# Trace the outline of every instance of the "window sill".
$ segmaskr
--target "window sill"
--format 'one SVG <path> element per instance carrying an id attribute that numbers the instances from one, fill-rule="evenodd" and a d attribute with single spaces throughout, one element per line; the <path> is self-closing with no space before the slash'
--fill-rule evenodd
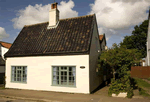
<path id="1" fill-rule="evenodd" d="M 11 81 L 11 83 L 18 83 L 23 84 L 27 84 L 27 82 L 21 82 L 15 81 Z"/>
<path id="2" fill-rule="evenodd" d="M 75 86 L 71 86 L 67 85 L 69 86 L 65 85 L 52 85 L 50 86 L 62 87 L 75 88 L 77 87 Z"/>

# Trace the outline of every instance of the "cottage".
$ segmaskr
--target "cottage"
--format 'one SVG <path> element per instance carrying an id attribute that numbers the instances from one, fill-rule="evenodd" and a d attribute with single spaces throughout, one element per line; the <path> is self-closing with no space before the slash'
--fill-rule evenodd
<path id="1" fill-rule="evenodd" d="M 62 92 L 79 93 L 83 93 L 88 94 L 98 87 L 103 81 L 102 75 L 97 75 L 97 59 L 101 52 L 100 46 L 99 35 L 98 31 L 96 18 L 95 14 L 91 15 L 84 16 L 72 18 L 63 19 L 59 19 L 59 11 L 57 8 L 57 3 L 53 3 L 49 12 L 49 22 L 42 23 L 30 25 L 25 25 L 15 40 L 9 51 L 5 54 L 6 62 L 6 88 L 28 89 L 33 90 L 40 90 Z"/>
<path id="2" fill-rule="evenodd" d="M 5 77 L 5 62 L 4 55 L 8 50 L 11 46 L 11 44 L 9 43 L 0 41 L 0 84 L 4 83 L 3 82 L 4 77 L 3 79 L 4 75 Z"/>

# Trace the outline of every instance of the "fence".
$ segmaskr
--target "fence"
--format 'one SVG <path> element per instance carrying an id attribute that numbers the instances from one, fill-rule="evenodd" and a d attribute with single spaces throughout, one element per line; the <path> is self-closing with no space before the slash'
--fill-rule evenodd
<path id="1" fill-rule="evenodd" d="M 131 67 L 131 77 L 144 78 L 149 78 L 150 76 L 150 66 L 133 66 L 135 67 Z"/>

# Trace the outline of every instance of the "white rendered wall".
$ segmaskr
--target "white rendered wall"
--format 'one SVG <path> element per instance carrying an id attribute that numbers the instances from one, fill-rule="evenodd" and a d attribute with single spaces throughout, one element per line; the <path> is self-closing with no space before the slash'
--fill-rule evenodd
<path id="1" fill-rule="evenodd" d="M 0 66 L 0 73 L 5 73 L 5 66 Z"/>
<path id="2" fill-rule="evenodd" d="M 62 92 L 79 93 L 83 93 L 88 94 L 89 92 L 89 55 L 73 55 L 71 56 L 51 56 L 33 57 L 23 57 L 7 58 L 6 63 L 6 88 L 12 88 L 25 89 L 38 90 L 53 91 Z M 76 66 L 76 87 L 65 87 L 51 86 L 52 84 L 52 66 L 66 66 L 64 65 L 71 66 Z M 15 83 L 11 82 L 11 66 L 16 66 L 27 66 L 27 82 L 26 84 L 20 83 Z M 85 66 L 85 69 L 81 69 L 80 66 Z"/>
<path id="3" fill-rule="evenodd" d="M 4 55 L 9 49 L 6 48 L 1 46 L 1 55 L 4 60 Z"/>

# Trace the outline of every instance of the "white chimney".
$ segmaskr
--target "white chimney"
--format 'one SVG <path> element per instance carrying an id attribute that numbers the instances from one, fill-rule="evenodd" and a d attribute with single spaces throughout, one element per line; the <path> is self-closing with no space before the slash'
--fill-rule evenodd
<path id="1" fill-rule="evenodd" d="M 59 10 L 57 8 L 57 4 L 59 3 L 55 3 L 51 4 L 51 10 L 49 12 L 49 27 L 51 27 L 54 26 L 52 27 L 56 26 L 59 20 Z"/>

